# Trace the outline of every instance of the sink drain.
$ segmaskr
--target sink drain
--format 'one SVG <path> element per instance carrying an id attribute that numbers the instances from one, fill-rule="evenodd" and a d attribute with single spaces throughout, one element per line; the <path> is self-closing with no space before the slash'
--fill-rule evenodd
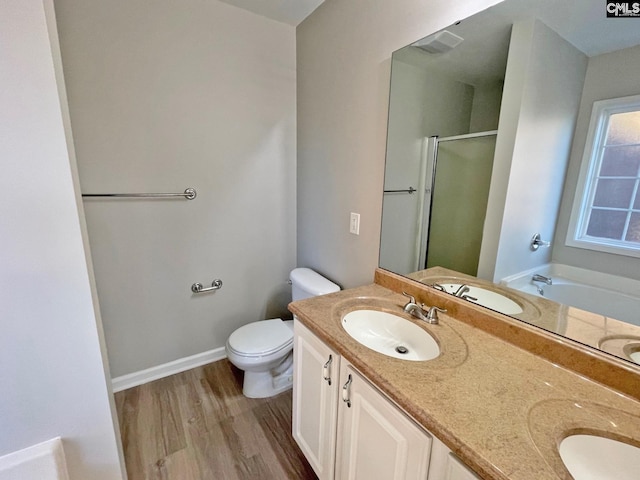
<path id="1" fill-rule="evenodd" d="M 400 354 L 406 354 L 410 351 L 404 346 L 397 346 L 395 349 L 396 352 Z"/>

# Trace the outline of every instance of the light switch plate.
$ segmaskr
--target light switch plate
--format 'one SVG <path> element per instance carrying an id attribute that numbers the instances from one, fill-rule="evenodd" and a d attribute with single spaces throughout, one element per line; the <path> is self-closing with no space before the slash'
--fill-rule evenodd
<path id="1" fill-rule="evenodd" d="M 359 235 L 360 218 L 360 214 L 351 212 L 350 217 L 350 225 L 349 232 L 352 234 Z"/>

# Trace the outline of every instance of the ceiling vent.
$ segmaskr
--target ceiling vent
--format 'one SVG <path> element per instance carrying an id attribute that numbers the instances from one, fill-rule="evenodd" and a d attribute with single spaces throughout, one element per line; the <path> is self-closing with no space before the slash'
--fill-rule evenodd
<path id="1" fill-rule="evenodd" d="M 463 38 L 448 31 L 444 30 L 424 38 L 412 44 L 414 46 L 433 54 L 439 54 L 448 52 L 463 42 Z"/>

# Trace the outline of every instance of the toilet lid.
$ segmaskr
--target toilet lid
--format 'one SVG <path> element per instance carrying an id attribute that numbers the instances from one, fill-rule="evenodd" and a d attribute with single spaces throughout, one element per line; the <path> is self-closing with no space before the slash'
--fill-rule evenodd
<path id="1" fill-rule="evenodd" d="M 293 342 L 293 331 L 279 318 L 250 323 L 241 327 L 232 333 L 227 342 L 229 347 L 237 354 L 246 356 L 265 355 L 275 352 L 289 345 Z"/>

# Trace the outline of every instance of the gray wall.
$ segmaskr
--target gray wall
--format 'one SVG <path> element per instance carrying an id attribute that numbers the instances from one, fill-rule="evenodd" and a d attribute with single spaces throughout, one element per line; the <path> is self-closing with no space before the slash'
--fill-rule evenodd
<path id="1" fill-rule="evenodd" d="M 501 81 L 495 83 L 485 84 L 475 87 L 469 132 L 477 132 L 488 131 L 497 129 L 500 111 L 503 87 L 503 82 Z"/>
<path id="2" fill-rule="evenodd" d="M 94 305 L 95 293 L 91 286 L 92 273 L 87 263 L 87 247 L 74 158 L 65 141 L 66 104 L 60 66 L 53 6 L 49 0 L 3 0 L 0 5 L 0 156 L 2 163 L 0 182 L 0 378 L 2 389 L 0 396 L 0 456 L 58 436 L 62 437 L 71 479 L 105 480 L 123 478 L 118 455 L 119 436 L 112 418 L 113 407 L 105 359 L 100 351 L 103 340 L 99 316 Z"/>
<path id="3" fill-rule="evenodd" d="M 297 71 L 298 171 L 297 220 L 298 265 L 314 268 L 347 288 L 371 282 L 378 262 L 391 52 L 439 29 L 497 3 L 493 0 L 478 0 L 459 2 L 444 0 L 400 0 L 391 2 L 386 0 L 327 0 L 297 28 Z M 360 236 L 349 234 L 349 212 L 361 213 Z"/>
<path id="4" fill-rule="evenodd" d="M 594 101 L 640 94 L 640 46 L 626 49 L 590 58 L 589 60 L 571 154 L 565 187 L 552 256 L 555 262 L 640 280 L 640 259 L 631 257 L 565 246 L 570 215 L 576 190 L 576 185 L 583 156 L 592 108 Z"/>
<path id="5" fill-rule="evenodd" d="M 81 0 L 56 0 L 56 6 L 82 192 L 180 192 L 190 185 L 198 189 L 196 200 L 85 200 L 85 207 L 112 374 L 118 376 L 224 346 L 231 331 L 249 322 L 285 314 L 289 299 L 288 273 L 295 265 L 295 127 L 295 28 L 213 0 L 156 0 L 89 2 Z M 193 296 L 189 287 L 195 282 L 210 284 L 215 277 L 225 282 L 219 293 Z"/>

